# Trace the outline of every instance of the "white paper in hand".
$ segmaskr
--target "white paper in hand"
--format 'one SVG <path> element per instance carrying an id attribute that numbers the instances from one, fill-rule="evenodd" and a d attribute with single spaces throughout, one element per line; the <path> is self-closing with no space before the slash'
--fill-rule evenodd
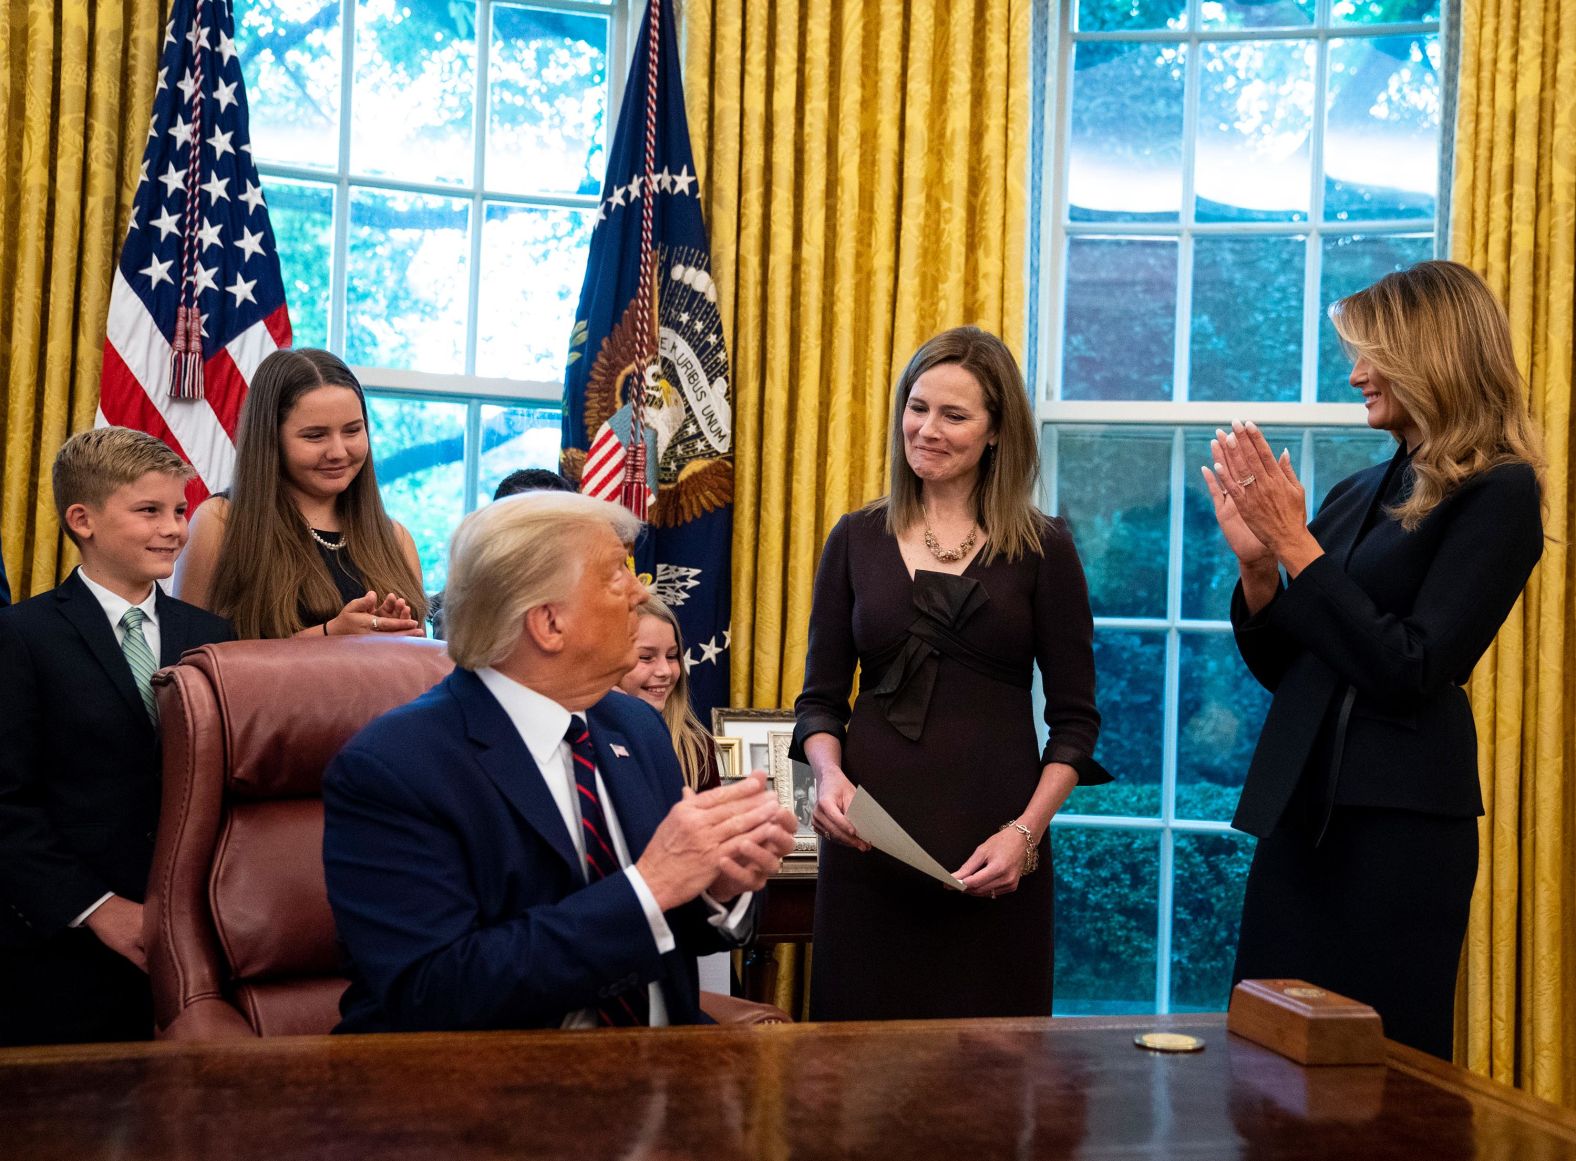
<path id="1" fill-rule="evenodd" d="M 964 891 L 966 887 L 920 846 L 863 787 L 857 789 L 847 811 L 847 818 L 861 837 L 877 849 L 954 889 Z"/>

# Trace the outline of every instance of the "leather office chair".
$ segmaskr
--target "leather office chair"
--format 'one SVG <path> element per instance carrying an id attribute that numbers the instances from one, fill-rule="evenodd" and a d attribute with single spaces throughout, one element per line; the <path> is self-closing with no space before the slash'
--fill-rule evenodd
<path id="1" fill-rule="evenodd" d="M 147 895 L 145 934 L 157 1038 L 185 1040 L 327 1033 L 338 1022 L 338 999 L 345 988 L 322 868 L 321 773 L 343 744 L 370 719 L 419 695 L 442 679 L 452 667 L 441 643 L 413 638 L 358 638 L 249 641 L 205 646 L 155 677 L 164 751 L 162 811 Z M 706 993 L 701 1004 L 720 1023 L 785 1022 L 787 1014 L 772 1006 Z"/>

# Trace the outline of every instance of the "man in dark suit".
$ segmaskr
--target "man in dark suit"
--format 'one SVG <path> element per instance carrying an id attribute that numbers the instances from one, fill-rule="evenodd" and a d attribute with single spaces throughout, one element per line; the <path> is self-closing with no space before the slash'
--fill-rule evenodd
<path id="1" fill-rule="evenodd" d="M 173 664 L 186 649 L 233 637 L 228 622 L 163 594 L 156 582 L 169 576 L 187 535 L 184 490 L 191 469 L 158 439 L 122 428 L 102 428 L 73 437 L 55 458 L 54 497 L 62 525 L 80 549 L 83 564 L 56 589 L 0 611 L 0 685 L 8 702 L 0 721 L 0 1044 L 58 1043 L 147 1038 L 151 1032 L 151 1001 L 143 959 L 142 904 L 152 854 L 160 794 L 160 748 L 150 678 L 156 666 Z"/>
<path id="2" fill-rule="evenodd" d="M 685 788 L 668 730 L 654 709 L 611 688 L 634 662 L 637 611 L 647 594 L 626 563 L 639 523 L 622 508 L 575 494 L 537 492 L 505 499 L 466 517 L 451 545 L 446 617 L 455 673 L 428 693 L 372 722 L 345 747 L 324 776 L 325 866 L 329 896 L 352 982 L 341 1002 L 341 1031 L 565 1027 L 702 1022 L 694 956 L 742 941 L 753 924 L 751 898 L 792 848 L 795 824 L 756 777 L 698 795 Z"/>

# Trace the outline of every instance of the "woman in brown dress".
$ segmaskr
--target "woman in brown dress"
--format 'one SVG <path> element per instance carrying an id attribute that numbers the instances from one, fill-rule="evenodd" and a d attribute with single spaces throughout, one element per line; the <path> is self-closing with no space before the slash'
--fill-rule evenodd
<path id="1" fill-rule="evenodd" d="M 826 542 L 815 583 L 804 689 L 796 703 L 795 752 L 811 764 L 819 785 L 814 827 L 822 835 L 810 1011 L 812 1019 L 889 1019 L 1050 1014 L 1052 1004 L 1054 888 L 1045 838 L 1049 822 L 1076 784 L 1111 780 L 1091 756 L 1098 732 L 1087 585 L 1065 523 L 1042 515 L 1033 505 L 1039 465 L 1032 417 L 1018 364 L 999 338 L 973 327 L 946 331 L 920 347 L 898 380 L 891 431 L 890 495 L 840 519 Z M 967 885 L 960 894 L 868 847 L 845 817 L 856 786 L 864 786 L 919 843 Z M 1037 663 L 1043 680 L 1049 741 L 1041 750 L 1032 718 L 1032 671 Z M 848 698 L 857 665 L 861 693 L 850 714 Z"/>

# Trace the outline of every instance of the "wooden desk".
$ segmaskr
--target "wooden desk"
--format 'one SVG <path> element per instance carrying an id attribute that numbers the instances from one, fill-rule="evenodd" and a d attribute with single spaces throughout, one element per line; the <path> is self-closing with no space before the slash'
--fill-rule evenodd
<path id="1" fill-rule="evenodd" d="M 1226 1033 L 1221 1016 L 1191 1018 L 1011 1020 L 607 1032 L 308 1038 L 194 1046 L 168 1044 L 0 1051 L 0 1150 L 12 1160 L 109 1158 L 208 1161 L 385 1161 L 499 1158 L 876 1158 L 880 1161 L 1080 1156 L 1445 1161 L 1475 1157 L 1576 1158 L 1576 1116 L 1395 1046 L 1387 1067 L 1303 1069 Z M 1160 1057 L 1133 1047 L 1134 1031 L 1162 1026 L 1194 1031 L 1208 1041 L 1202 1054 Z"/>

